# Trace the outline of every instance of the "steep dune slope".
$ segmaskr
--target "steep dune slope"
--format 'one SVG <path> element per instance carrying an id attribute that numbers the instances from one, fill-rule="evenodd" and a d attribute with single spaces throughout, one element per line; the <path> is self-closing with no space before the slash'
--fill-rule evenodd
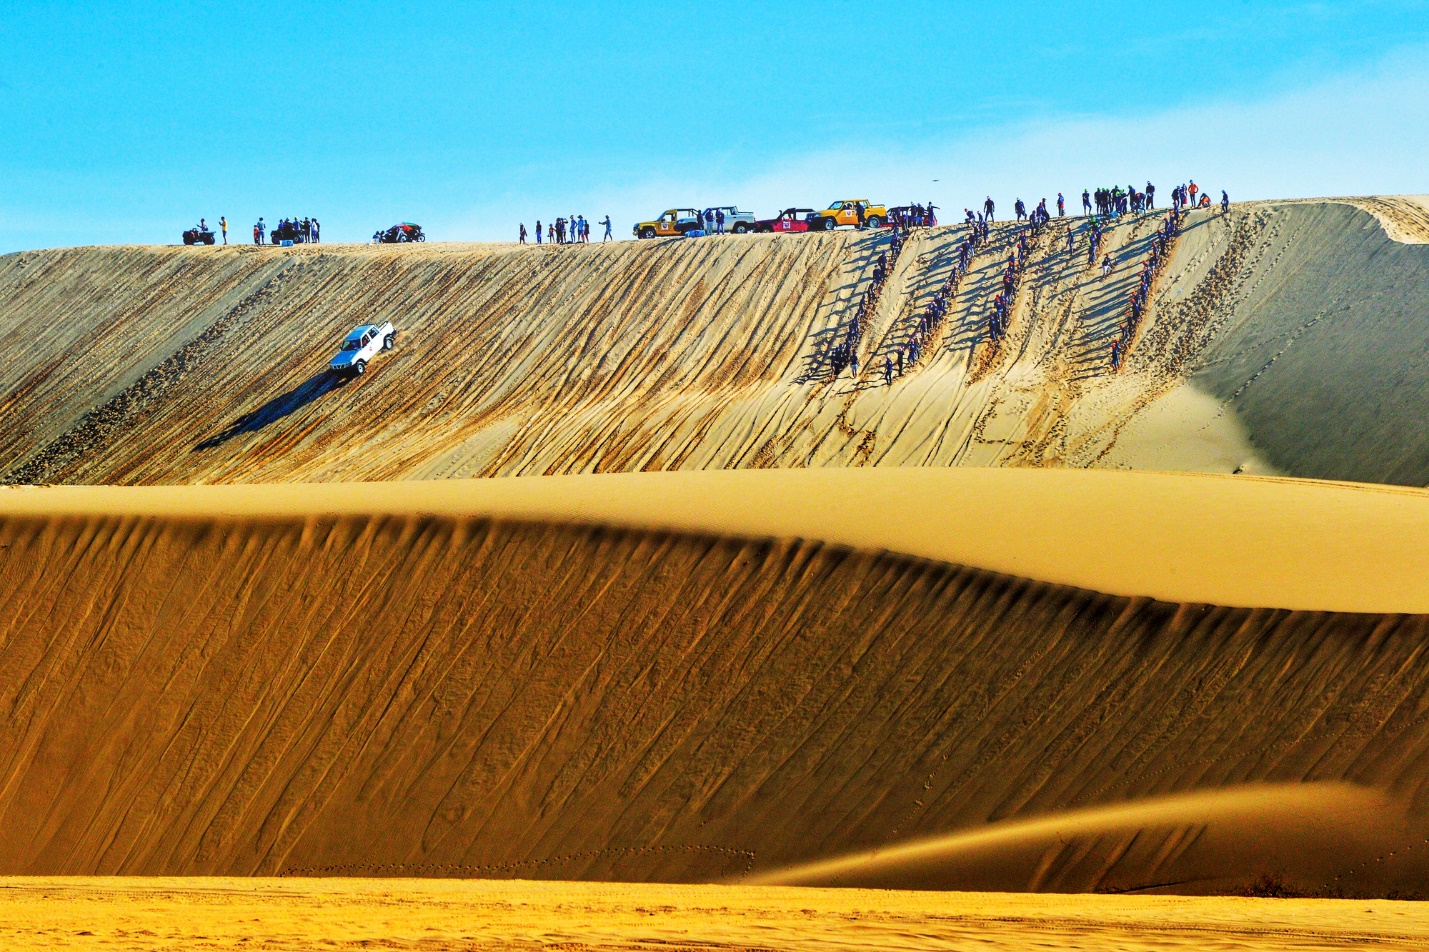
<path id="1" fill-rule="evenodd" d="M 823 544 L 502 520 L 471 513 L 346 515 L 275 507 L 271 515 L 151 515 L 135 504 L 102 516 L 45 502 L 27 515 L 22 501 L 67 490 L 11 490 L 0 537 L 0 870 L 10 873 L 314 873 L 704 881 L 764 875 L 812 861 L 1020 820 L 1067 815 L 1062 835 L 1015 837 L 1000 850 L 956 851 L 897 882 L 943 887 L 1224 889 L 1277 870 L 1305 888 L 1368 893 L 1415 887 L 1429 870 L 1429 680 L 1424 616 L 1237 609 L 1108 596 L 932 561 Z M 1167 795 L 1235 792 L 1260 783 L 1292 784 L 1306 792 L 1290 816 L 1274 795 L 1214 808 L 1159 807 Z M 1139 821 L 1087 825 L 1085 810 L 1130 803 Z M 1389 574 L 1422 574 L 1422 552 L 1406 548 Z M 1407 512 L 1425 508 L 1420 494 L 1401 492 Z M 1360 489 L 1322 486 L 1327 499 Z"/>
<path id="2" fill-rule="evenodd" d="M 1267 472 L 1424 484 L 1429 395 L 1420 385 L 1429 246 L 1397 243 L 1363 207 L 1328 202 L 1236 205 L 1230 215 L 1192 213 L 1121 372 L 1112 373 L 1109 349 L 1157 219 L 1121 219 L 1103 244 L 1116 265 L 1109 280 L 1087 267 L 1081 220 L 1055 221 L 1035 244 L 1004 344 L 986 341 L 988 310 L 1015 228 L 999 224 L 962 283 L 950 314 L 921 362 L 887 388 L 880 375 L 951 265 L 962 226 L 915 233 L 861 342 L 863 377 L 830 379 L 829 350 L 843 338 L 886 235 L 766 236 L 566 248 L 478 246 L 71 250 L 0 257 L 0 332 L 4 347 L 0 471 L 7 482 L 152 483 L 394 479 L 661 469 L 844 465 L 1054 465 Z M 402 331 L 398 349 L 356 382 L 330 380 L 323 368 L 338 336 L 356 322 L 391 318 Z M 1417 218 L 1390 200 L 1360 200 L 1404 237 Z M 1327 422 L 1349 420 L 1346 438 L 1321 446 Z M 1078 229 L 1076 249 L 1066 250 L 1066 228 Z"/>

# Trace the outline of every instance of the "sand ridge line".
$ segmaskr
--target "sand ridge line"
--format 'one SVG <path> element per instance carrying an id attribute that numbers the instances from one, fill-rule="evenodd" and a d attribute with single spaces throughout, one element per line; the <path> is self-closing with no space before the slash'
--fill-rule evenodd
<path id="1" fill-rule="evenodd" d="M 427 517 L 534 520 L 757 538 L 799 538 L 910 555 L 1114 594 L 1148 596 L 1174 602 L 1303 610 L 1429 613 L 1429 552 L 1429 491 L 1269 478 L 1063 470 L 881 467 L 870 469 L 743 470 L 645 473 L 379 484 L 280 486 L 14 488 L 0 491 L 0 517 L 157 517 L 207 520 Z"/>

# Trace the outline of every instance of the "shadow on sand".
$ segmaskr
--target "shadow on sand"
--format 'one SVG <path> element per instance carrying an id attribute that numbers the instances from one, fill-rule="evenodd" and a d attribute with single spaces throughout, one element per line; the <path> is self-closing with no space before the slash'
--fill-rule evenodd
<path id="1" fill-rule="evenodd" d="M 343 376 L 327 371 L 321 371 L 291 390 L 271 400 L 259 408 L 238 418 L 220 433 L 205 440 L 194 447 L 194 451 L 202 451 L 218 447 L 238 436 L 259 431 L 328 394 L 347 385 L 353 378 Z"/>

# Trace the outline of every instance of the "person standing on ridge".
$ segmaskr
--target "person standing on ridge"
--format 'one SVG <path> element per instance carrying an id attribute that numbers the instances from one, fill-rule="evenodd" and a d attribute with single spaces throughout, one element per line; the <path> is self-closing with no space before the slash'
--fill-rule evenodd
<path id="1" fill-rule="evenodd" d="M 535 243 L 539 246 L 542 242 L 542 225 L 540 221 L 536 219 L 535 228 Z"/>
<path id="2" fill-rule="evenodd" d="M 1065 217 L 1065 200 L 1063 195 L 1060 191 L 1057 197 L 1058 217 Z"/>
<path id="3" fill-rule="evenodd" d="M 1090 216 L 1091 210 L 1090 194 L 1088 190 L 1084 189 L 1082 196 L 1082 203 L 1084 210 L 1084 215 Z"/>
<path id="4" fill-rule="evenodd" d="M 527 236 L 527 231 L 524 223 L 519 223 L 519 232 L 518 243 L 522 245 L 526 244 Z"/>
<path id="5" fill-rule="evenodd" d="M 724 235 L 725 215 L 722 208 L 715 211 L 716 234 L 720 235 Z"/>
<path id="6" fill-rule="evenodd" d="M 995 221 L 995 204 L 991 198 L 987 196 L 984 204 L 985 222 L 991 222 Z"/>
<path id="7" fill-rule="evenodd" d="M 601 223 L 604 227 L 604 233 L 602 243 L 613 240 L 612 229 L 612 223 L 608 213 L 604 218 Z"/>
<path id="8" fill-rule="evenodd" d="M 1229 210 L 1229 206 L 1230 202 L 1228 197 L 1228 193 L 1223 188 L 1222 193 L 1221 206 L 1223 214 L 1227 214 Z"/>
<path id="9" fill-rule="evenodd" d="M 1196 198 L 1198 191 L 1198 187 L 1194 181 L 1195 180 L 1190 180 L 1188 188 L 1189 201 L 1188 204 L 1191 207 L 1196 207 Z"/>
<path id="10" fill-rule="evenodd" d="M 266 228 L 265 227 L 264 220 L 261 216 L 253 228 L 254 241 L 255 245 L 262 245 L 264 238 Z"/>
<path id="11" fill-rule="evenodd" d="M 866 208 L 863 202 L 858 202 L 856 206 L 857 226 L 858 230 L 863 230 L 866 224 Z"/>
<path id="12" fill-rule="evenodd" d="M 222 235 L 222 244 L 226 246 L 228 244 L 227 237 L 227 232 L 228 228 L 226 218 L 225 216 L 221 216 L 220 221 L 220 227 Z"/>

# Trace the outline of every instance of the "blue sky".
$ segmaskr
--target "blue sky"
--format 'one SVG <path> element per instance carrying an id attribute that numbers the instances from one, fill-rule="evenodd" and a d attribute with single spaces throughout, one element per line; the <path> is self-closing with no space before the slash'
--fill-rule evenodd
<path id="1" fill-rule="evenodd" d="M 848 195 L 893 203 L 929 199 L 957 211 L 991 193 L 1003 204 L 1111 182 L 1195 179 L 1239 198 L 1429 190 L 1429 2 L 969 3 L 472 3 L 110 3 L 7 3 L 0 17 L 0 250 L 85 243 L 169 242 L 201 215 L 247 234 L 258 215 L 315 214 L 329 240 L 361 240 L 398 219 L 422 222 L 434 240 L 508 239 L 519 222 L 569 213 L 612 214 L 622 237 L 633 221 L 676 204 L 738 203 L 762 214 Z"/>

